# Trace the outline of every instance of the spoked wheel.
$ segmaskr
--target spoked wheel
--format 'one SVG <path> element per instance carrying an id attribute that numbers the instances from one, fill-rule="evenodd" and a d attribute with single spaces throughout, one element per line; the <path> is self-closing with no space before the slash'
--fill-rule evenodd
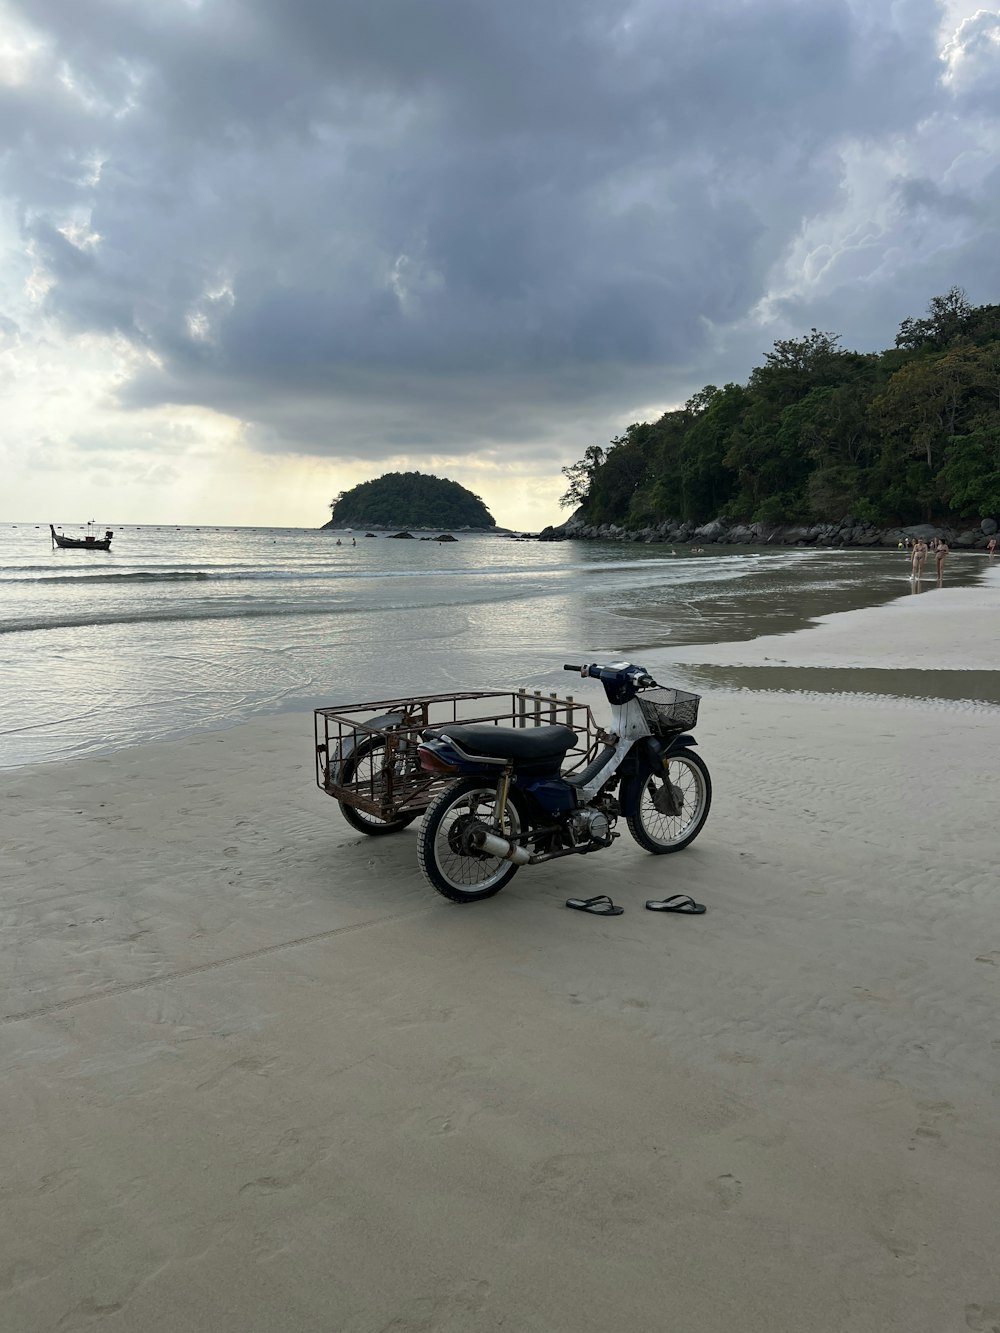
<path id="1" fill-rule="evenodd" d="M 413 770 L 416 763 L 415 751 L 411 754 L 407 748 L 393 748 L 391 759 L 386 739 L 379 737 L 372 737 L 361 742 L 351 753 L 343 764 L 339 780 L 342 785 L 355 784 L 362 795 L 377 801 L 386 790 L 390 768 L 394 777 L 400 778 Z M 357 830 L 370 836 L 379 836 L 400 831 L 420 816 L 420 810 L 404 814 L 388 821 L 341 800 L 339 807 L 345 819 Z"/>
<path id="2" fill-rule="evenodd" d="M 453 901 L 467 903 L 493 896 L 510 881 L 519 867 L 510 861 L 470 849 L 465 837 L 472 825 L 482 823 L 496 831 L 495 815 L 497 800 L 496 786 L 481 778 L 466 778 L 458 781 L 443 792 L 429 807 L 419 834 L 418 859 L 424 875 L 436 890 Z M 502 832 L 508 838 L 516 838 L 527 823 L 520 795 L 513 790 L 508 796 Z"/>
<path id="3" fill-rule="evenodd" d="M 654 854 L 663 854 L 678 851 L 689 845 L 699 834 L 708 816 L 712 797 L 711 779 L 707 767 L 698 754 L 683 747 L 669 756 L 667 770 L 649 776 L 643 783 L 637 814 L 627 817 L 628 828 L 635 841 L 646 850 Z"/>

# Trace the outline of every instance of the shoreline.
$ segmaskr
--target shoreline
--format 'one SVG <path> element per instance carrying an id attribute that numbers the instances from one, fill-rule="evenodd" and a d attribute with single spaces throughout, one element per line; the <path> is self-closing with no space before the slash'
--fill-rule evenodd
<path id="1" fill-rule="evenodd" d="M 143 1333 L 413 1329 L 603 1333 L 613 1327 L 731 1333 L 735 1317 L 753 1333 L 798 1333 L 807 1308 L 810 1333 L 928 1333 L 997 1321 L 995 1185 L 1000 1155 L 996 1110 L 996 856 L 988 778 L 1000 747 L 1000 710 L 934 706 L 763 693 L 707 693 L 696 733 L 715 786 L 714 808 L 699 840 L 679 856 L 649 857 L 625 834 L 608 852 L 523 869 L 496 899 L 457 908 L 432 892 L 416 868 L 415 829 L 373 840 L 353 832 L 313 780 L 311 713 L 287 713 L 87 759 L 0 772 L 0 891 L 9 963 L 0 986 L 5 1203 L 0 1229 L 10 1327 L 111 1328 Z M 1000 580 L 838 615 L 792 635 L 728 646 L 805 664 L 827 654 L 893 662 L 917 635 L 929 663 L 957 659 L 974 628 L 984 660 L 994 648 Z M 645 898 L 690 892 L 709 912 L 691 920 L 644 912 Z M 564 911 L 565 897 L 610 893 L 627 911 L 611 921 Z M 729 656 L 726 645 L 694 645 L 699 660 Z M 914 800 L 912 772 L 934 775 L 932 787 Z"/>
<path id="2" fill-rule="evenodd" d="M 718 518 L 699 525 L 691 521 L 664 520 L 654 525 L 634 529 L 615 523 L 589 524 L 578 510 L 560 525 L 546 527 L 536 537 L 543 542 L 576 541 L 608 541 L 622 543 L 645 543 L 737 546 L 759 544 L 777 547 L 811 547 L 815 549 L 861 548 L 891 550 L 920 537 L 928 541 L 942 535 L 952 549 L 985 552 L 990 538 L 996 536 L 999 527 L 994 519 L 980 520 L 978 526 L 970 528 L 951 522 L 881 526 L 847 517 L 838 522 L 805 524 L 797 523 L 728 522 Z"/>
<path id="3" fill-rule="evenodd" d="M 1000 562 L 981 570 L 978 583 L 970 587 L 939 587 L 926 578 L 920 591 L 911 581 L 910 592 L 882 604 L 817 617 L 811 626 L 791 633 L 762 636 L 747 641 L 678 646 L 663 655 L 669 662 L 723 666 L 821 667 L 848 670 L 859 666 L 887 669 L 1000 671 Z"/>
<path id="4" fill-rule="evenodd" d="M 650 645 L 640 613 L 634 611 L 607 636 L 609 643 L 599 643 L 585 650 L 595 657 L 627 656 L 644 663 L 683 668 L 699 663 L 703 670 L 688 673 L 688 688 L 772 688 L 768 683 L 754 681 L 747 672 L 765 669 L 760 645 L 774 643 L 783 651 L 791 637 L 860 610 L 870 614 L 873 624 L 879 624 L 884 607 L 907 599 L 899 590 L 908 586 L 905 578 L 896 580 L 896 562 L 883 552 L 870 556 L 852 552 L 848 564 L 873 558 L 886 568 L 886 582 L 869 574 L 864 584 L 839 597 L 865 601 L 865 607 L 811 616 L 811 600 L 795 591 L 783 606 L 776 600 L 779 611 L 772 623 L 796 622 L 796 628 L 777 635 L 760 636 L 759 629 L 768 627 L 769 620 L 765 602 L 755 613 L 754 638 L 729 642 L 721 638 L 715 625 L 716 637 L 675 643 L 662 634 L 659 643 Z M 110 726 L 101 732 L 93 727 L 78 736 L 79 746 L 73 750 L 72 713 L 64 722 L 59 713 L 47 722 L 34 721 L 30 727 L 12 727 L 0 736 L 0 773 L 12 773 L 38 763 L 50 766 L 62 765 L 74 758 L 90 760 L 136 746 L 217 733 L 256 719 L 298 712 L 329 704 L 336 687 L 319 696 L 302 681 L 291 693 L 279 699 L 268 699 L 241 704 L 242 717 L 217 706 L 208 716 L 201 717 L 159 706 L 141 719 L 145 735 L 128 734 L 122 717 L 112 717 Z M 1000 566 L 981 566 L 967 552 L 956 556 L 951 577 L 973 593 L 996 577 Z M 538 671 L 538 666 L 547 659 L 547 649 L 541 649 L 532 663 L 520 662 L 515 679 L 527 688 L 564 689 L 566 684 L 558 670 Z M 476 678 L 466 682 L 466 688 L 497 686 L 505 672 L 476 670 Z M 982 669 L 992 668 L 992 660 L 1000 661 L 1000 646 L 995 656 L 977 649 Z M 984 693 L 984 701 L 1000 701 L 1000 685 Z M 385 694 L 399 695 L 408 685 L 396 680 Z M 827 592 L 821 606 L 837 605 L 838 593 Z M 952 685 L 941 697 L 965 697 Z M 940 597 L 941 593 L 925 582 L 925 596 Z M 682 639 L 699 626 L 693 621 L 681 630 Z M 796 666 L 777 656 L 767 666 L 781 662 L 791 670 Z M 959 588 L 946 586 L 943 597 L 952 598 Z M 574 657 L 581 648 L 575 643 L 564 651 Z M 657 608 L 656 615 L 670 617 L 670 607 Z M 730 671 L 717 680 L 709 668 Z M 897 658 L 893 668 L 914 665 Z M 795 560 L 795 554 L 775 551 L 775 557 L 785 556 Z M 138 678 L 130 683 L 133 692 L 142 686 Z M 828 663 L 832 669 L 845 665 L 839 660 Z M 435 689 L 435 683 L 408 687 Z M 925 681 L 915 693 L 926 696 Z M 971 671 L 976 663 L 971 659 L 965 664 Z M 801 666 L 821 664 L 803 660 Z M 726 657 L 719 655 L 724 647 L 729 651 Z M 904 688 L 904 696 L 914 692 Z M 779 688 L 788 689 L 788 681 Z M 697 604 L 685 602 L 687 608 Z"/>

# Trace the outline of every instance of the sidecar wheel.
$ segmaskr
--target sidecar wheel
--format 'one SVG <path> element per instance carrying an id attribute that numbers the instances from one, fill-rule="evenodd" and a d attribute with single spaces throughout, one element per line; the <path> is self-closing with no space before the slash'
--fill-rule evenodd
<path id="1" fill-rule="evenodd" d="M 484 778 L 470 777 L 458 781 L 445 790 L 428 808 L 418 836 L 418 860 L 425 877 L 438 892 L 453 901 L 461 903 L 475 902 L 495 895 L 513 878 L 519 867 L 510 861 L 482 853 L 469 853 L 461 846 L 462 824 L 474 820 L 493 825 L 497 799 L 497 788 Z M 528 823 L 520 794 L 512 790 L 508 797 L 502 832 L 508 838 L 516 837 Z"/>
<path id="2" fill-rule="evenodd" d="M 382 796 L 386 788 L 386 769 L 389 762 L 389 748 L 384 737 L 375 737 L 363 741 L 355 748 L 344 763 L 340 775 L 340 781 L 345 787 L 354 783 L 365 796 L 377 798 Z M 386 821 L 342 800 L 340 808 L 345 820 L 358 831 L 369 836 L 381 836 L 402 830 L 420 816 L 419 810 Z M 399 778 L 415 763 L 415 759 L 402 747 L 394 753 L 395 774 Z"/>
<path id="3" fill-rule="evenodd" d="M 712 785 L 707 767 L 699 755 L 690 749 L 683 748 L 669 755 L 669 766 L 667 772 L 651 774 L 643 783 L 636 814 L 626 817 L 630 835 L 644 849 L 654 854 L 664 854 L 678 851 L 688 846 L 699 834 L 708 816 L 712 798 Z M 674 814 L 657 809 L 656 799 L 664 786 L 665 778 L 671 783 L 680 806 L 678 813 Z"/>

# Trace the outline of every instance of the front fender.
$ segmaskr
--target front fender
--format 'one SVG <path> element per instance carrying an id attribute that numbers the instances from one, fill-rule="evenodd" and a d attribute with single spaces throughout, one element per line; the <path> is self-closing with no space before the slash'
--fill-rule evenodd
<path id="1" fill-rule="evenodd" d="M 698 744 L 691 734 L 679 734 L 666 739 L 653 736 L 643 737 L 631 750 L 619 770 L 621 779 L 619 801 L 623 814 L 627 817 L 637 815 L 643 786 L 649 776 L 655 773 L 661 773 L 669 756 L 680 748 Z"/>

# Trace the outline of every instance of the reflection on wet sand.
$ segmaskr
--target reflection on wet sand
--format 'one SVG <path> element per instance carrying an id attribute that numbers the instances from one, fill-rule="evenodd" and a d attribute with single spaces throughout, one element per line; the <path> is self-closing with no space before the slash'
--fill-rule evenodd
<path id="1" fill-rule="evenodd" d="M 976 702 L 1000 705 L 1000 671 L 978 670 L 935 670 L 862 667 L 754 666 L 684 666 L 673 669 L 678 684 L 684 676 L 683 687 L 695 689 L 720 689 L 832 694 L 849 693 L 870 696 Z"/>

